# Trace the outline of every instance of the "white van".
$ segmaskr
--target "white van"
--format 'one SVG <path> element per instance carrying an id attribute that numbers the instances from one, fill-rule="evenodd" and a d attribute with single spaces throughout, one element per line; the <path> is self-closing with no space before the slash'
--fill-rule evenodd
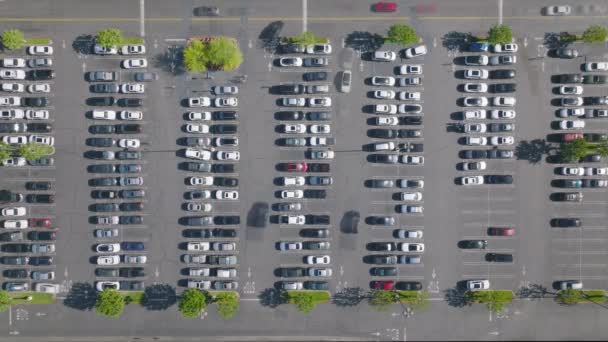
<path id="1" fill-rule="evenodd" d="M 115 111 L 107 110 L 93 110 L 92 115 L 92 119 L 103 120 L 115 120 L 116 118 L 116 113 Z"/>
<path id="2" fill-rule="evenodd" d="M 386 142 L 384 143 L 376 143 L 372 145 L 372 147 L 373 151 L 377 152 L 378 151 L 393 151 L 395 150 L 395 146 L 394 142 Z"/>

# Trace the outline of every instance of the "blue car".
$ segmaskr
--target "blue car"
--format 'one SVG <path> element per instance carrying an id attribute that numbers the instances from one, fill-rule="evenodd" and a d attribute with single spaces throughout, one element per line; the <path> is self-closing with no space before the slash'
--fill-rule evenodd
<path id="1" fill-rule="evenodd" d="M 130 251 L 140 251 L 145 249 L 144 246 L 143 242 L 123 242 L 121 243 L 121 247 L 123 250 Z"/>
<path id="2" fill-rule="evenodd" d="M 480 42 L 476 43 L 472 43 L 469 47 L 470 51 L 475 52 L 484 52 L 488 51 L 489 47 L 489 44 L 484 42 Z"/>

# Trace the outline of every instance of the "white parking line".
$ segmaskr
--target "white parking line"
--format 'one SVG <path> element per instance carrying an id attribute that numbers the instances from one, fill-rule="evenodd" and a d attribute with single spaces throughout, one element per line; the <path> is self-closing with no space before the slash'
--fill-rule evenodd
<path id="1" fill-rule="evenodd" d="M 485 210 L 481 209 L 479 210 L 461 210 L 461 214 L 466 215 L 477 215 L 498 214 L 503 214 L 507 215 L 510 214 L 514 214 L 517 212 L 514 210 Z"/>
<path id="2" fill-rule="evenodd" d="M 497 278 L 502 278 L 506 279 L 511 278 L 515 278 L 515 274 L 494 274 L 492 273 L 488 275 L 487 273 L 485 274 L 480 274 L 482 275 L 476 274 L 463 274 L 462 273 L 461 278 L 476 279 L 486 279 L 489 277 L 490 279 Z"/>

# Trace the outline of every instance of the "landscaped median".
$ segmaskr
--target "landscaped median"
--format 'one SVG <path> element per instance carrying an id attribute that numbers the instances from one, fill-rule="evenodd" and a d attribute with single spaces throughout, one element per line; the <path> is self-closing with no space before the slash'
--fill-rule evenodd
<path id="1" fill-rule="evenodd" d="M 468 303 L 477 303 L 486 304 L 487 308 L 493 312 L 500 312 L 504 310 L 505 306 L 513 301 L 514 295 L 513 291 L 509 290 L 478 290 L 474 291 L 469 291 L 465 294 L 465 298 Z"/>
<path id="2" fill-rule="evenodd" d="M 569 289 L 565 290 L 560 290 L 557 294 L 556 299 L 560 304 L 571 305 L 582 303 L 606 303 L 608 300 L 608 298 L 605 290 L 586 290 Z"/>
<path id="3" fill-rule="evenodd" d="M 10 303 L 11 305 L 24 304 L 53 304 L 55 301 L 55 295 L 50 293 L 30 292 L 17 292 L 11 293 L 9 295 L 11 299 Z"/>
<path id="4" fill-rule="evenodd" d="M 199 316 L 200 312 L 206 308 L 208 304 L 216 304 L 218 314 L 224 318 L 229 318 L 236 314 L 240 308 L 238 303 L 239 299 L 238 293 L 233 291 L 209 291 L 194 289 L 189 289 L 184 292 L 179 300 L 178 307 L 183 316 L 187 318 L 195 318 Z"/>
<path id="5" fill-rule="evenodd" d="M 291 304 L 295 304 L 298 311 L 305 313 L 309 313 L 314 310 L 317 304 L 329 302 L 331 297 L 330 293 L 328 291 L 324 291 L 298 290 L 294 290 L 292 291 L 286 291 L 283 295 L 285 301 Z"/>

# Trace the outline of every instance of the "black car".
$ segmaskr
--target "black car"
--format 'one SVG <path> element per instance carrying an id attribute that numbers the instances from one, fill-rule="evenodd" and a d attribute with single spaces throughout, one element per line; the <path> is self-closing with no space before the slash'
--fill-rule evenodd
<path id="1" fill-rule="evenodd" d="M 513 69 L 500 69 L 498 70 L 494 70 L 490 71 L 489 76 L 492 79 L 511 79 L 515 78 L 517 72 Z"/>
<path id="2" fill-rule="evenodd" d="M 306 215 L 305 220 L 306 224 L 319 225 L 329 225 L 330 223 L 330 216 L 328 215 Z"/>
<path id="3" fill-rule="evenodd" d="M 30 257 L 28 263 L 29 265 L 36 266 L 48 266 L 52 265 L 53 261 L 53 258 L 49 256 L 38 256 L 34 257 Z"/>
<path id="4" fill-rule="evenodd" d="M 572 202 L 578 202 L 582 201 L 583 197 L 583 196 L 582 192 L 560 192 L 552 194 L 551 198 L 555 201 Z"/>
<path id="5" fill-rule="evenodd" d="M 42 203 L 47 204 L 54 203 L 55 197 L 54 195 L 50 194 L 28 194 L 26 197 L 26 201 L 29 203 Z"/>
<path id="6" fill-rule="evenodd" d="M 116 172 L 121 173 L 138 173 L 142 171 L 142 166 L 138 164 L 120 164 L 116 165 Z"/>
<path id="7" fill-rule="evenodd" d="M 322 228 L 320 229 L 304 229 L 300 230 L 300 236 L 304 237 L 315 238 L 328 238 L 330 234 L 329 229 Z"/>
<path id="8" fill-rule="evenodd" d="M 387 179 L 372 179 L 365 181 L 365 187 L 376 188 L 390 188 L 394 187 L 395 183 L 393 180 Z"/>
<path id="9" fill-rule="evenodd" d="M 56 232 L 52 231 L 31 231 L 27 233 L 27 237 L 29 240 L 42 241 L 52 241 L 56 240 Z"/>
<path id="10" fill-rule="evenodd" d="M 397 164 L 398 162 L 398 155 L 396 154 L 372 154 L 367 157 L 370 162 L 388 164 Z"/>
<path id="11" fill-rule="evenodd" d="M 23 202 L 22 201 L 24 200 L 24 196 L 22 194 L 14 192 L 7 190 L 0 190 L 0 203 Z"/>
<path id="12" fill-rule="evenodd" d="M 121 90 L 120 89 L 119 85 L 115 83 L 102 83 L 98 84 L 95 84 L 90 87 L 91 88 L 91 92 L 100 93 L 117 93 Z"/>
<path id="13" fill-rule="evenodd" d="M 51 182 L 47 181 L 33 181 L 31 182 L 26 182 L 25 186 L 27 190 L 34 191 L 46 191 L 51 190 L 53 189 L 53 185 Z"/>
<path id="14" fill-rule="evenodd" d="M 307 166 L 307 172 L 330 172 L 330 164 L 324 163 L 308 163 Z"/>
<path id="15" fill-rule="evenodd" d="M 0 123 L 0 133 L 17 133 L 26 132 L 27 130 L 27 125 L 24 123 Z"/>
<path id="16" fill-rule="evenodd" d="M 400 117 L 399 119 L 399 123 L 402 125 L 422 125 L 423 119 L 422 121 L 422 117 L 416 116 L 407 116 L 403 117 Z"/>
<path id="17" fill-rule="evenodd" d="M 142 82 L 148 82 L 153 81 L 158 79 L 158 75 L 156 73 L 148 72 L 135 72 L 133 76 L 135 81 Z"/>
<path id="18" fill-rule="evenodd" d="M 117 101 L 118 105 L 122 107 L 139 107 L 143 106 L 143 99 L 139 98 L 122 98 Z"/>
<path id="19" fill-rule="evenodd" d="M 39 133 L 50 133 L 52 130 L 52 125 L 47 123 L 28 123 L 26 127 L 28 132 Z"/>
<path id="20" fill-rule="evenodd" d="M 89 132 L 92 134 L 113 134 L 115 133 L 115 129 L 114 125 L 93 125 L 89 126 Z"/>
<path id="21" fill-rule="evenodd" d="M 395 218 L 391 216 L 368 216 L 366 219 L 367 223 L 371 225 L 375 225 L 392 226 L 395 224 Z"/>
<path id="22" fill-rule="evenodd" d="M 22 232 L 7 232 L 3 233 L 0 233 L 0 241 L 3 241 L 14 242 L 23 240 L 24 237 Z"/>
<path id="23" fill-rule="evenodd" d="M 272 93 L 276 94 L 289 95 L 293 95 L 302 94 L 304 91 L 304 86 L 297 84 L 285 84 L 281 85 L 278 85 L 271 88 L 272 92 Z"/>
<path id="24" fill-rule="evenodd" d="M 585 100 L 586 103 L 592 105 L 607 105 L 608 103 L 608 96 L 595 96 L 591 97 L 587 97 Z"/>
<path id="25" fill-rule="evenodd" d="M 284 267 L 279 269 L 279 276 L 282 277 L 288 278 L 295 277 L 303 277 L 307 276 L 306 271 L 304 268 L 300 267 Z"/>
<path id="26" fill-rule="evenodd" d="M 95 190 L 91 192 L 91 197 L 95 199 L 111 199 L 116 198 L 116 192 L 111 190 Z"/>
<path id="27" fill-rule="evenodd" d="M 306 178 L 307 183 L 310 185 L 327 186 L 332 184 L 333 180 L 331 176 L 310 176 Z"/>
<path id="28" fill-rule="evenodd" d="M 513 182 L 513 177 L 510 175 L 485 175 L 484 178 L 485 183 L 490 184 L 512 184 Z"/>
<path id="29" fill-rule="evenodd" d="M 23 279 L 24 278 L 28 278 L 29 273 L 27 270 L 23 269 L 11 269 L 7 270 L 4 270 L 2 273 L 3 276 L 7 278 L 19 278 Z"/>
<path id="30" fill-rule="evenodd" d="M 371 242 L 366 245 L 366 248 L 371 251 L 394 251 L 396 250 L 396 246 L 394 243 L 388 242 Z"/>
<path id="31" fill-rule="evenodd" d="M 327 121 L 332 119 L 332 115 L 331 112 L 328 112 L 317 111 L 313 112 L 308 112 L 307 115 L 307 119 L 311 121 Z"/>
<path id="32" fill-rule="evenodd" d="M 559 48 L 554 51 L 556 57 L 560 58 L 571 59 L 578 57 L 579 53 L 576 49 L 568 48 Z"/>
<path id="33" fill-rule="evenodd" d="M 45 107 L 49 105 L 50 105 L 50 101 L 48 98 L 44 97 L 25 97 L 23 98 L 22 99 L 22 104 L 23 106 L 34 107 Z"/>
<path id="34" fill-rule="evenodd" d="M 238 113 L 235 111 L 217 111 L 212 113 L 213 117 L 213 120 L 218 120 L 231 121 L 238 120 Z"/>
<path id="35" fill-rule="evenodd" d="M 395 288 L 399 290 L 413 291 L 417 291 L 422 290 L 422 286 L 421 282 L 413 281 L 400 281 L 395 284 Z"/>
<path id="36" fill-rule="evenodd" d="M 183 164 L 185 168 L 187 171 L 198 172 L 211 172 L 212 165 L 208 162 L 187 162 Z"/>
<path id="37" fill-rule="evenodd" d="M 126 278 L 142 277 L 147 276 L 143 267 L 121 267 L 118 271 L 118 276 Z"/>
<path id="38" fill-rule="evenodd" d="M 303 74 L 303 79 L 306 81 L 326 81 L 328 77 L 328 73 L 326 72 L 308 72 Z"/>
<path id="39" fill-rule="evenodd" d="M 492 84 L 490 87 L 490 91 L 494 93 L 511 93 L 516 91 L 516 84 L 512 83 L 499 83 L 497 84 Z"/>
<path id="40" fill-rule="evenodd" d="M 236 229 L 214 228 L 216 229 L 187 229 L 182 232 L 183 236 L 187 238 L 233 238 L 237 236 Z"/>
<path id="41" fill-rule="evenodd" d="M 420 143 L 412 143 L 406 142 L 408 143 L 403 143 L 399 144 L 400 153 L 401 152 L 410 152 L 419 153 L 424 151 L 424 144 Z"/>
<path id="42" fill-rule="evenodd" d="M 31 253 L 32 249 L 31 245 L 29 244 L 17 243 L 15 244 L 4 244 L 0 246 L 0 251 L 7 253 Z"/>
<path id="43" fill-rule="evenodd" d="M 282 53 L 304 53 L 306 50 L 306 46 L 301 44 L 280 44 L 278 50 Z"/>
<path id="44" fill-rule="evenodd" d="M 187 199 L 194 200 L 201 199 L 205 199 L 204 195 L 205 193 L 204 191 L 198 190 L 193 190 L 195 191 L 190 191 L 185 193 L 184 197 Z"/>
<path id="45" fill-rule="evenodd" d="M 328 282 L 324 281 L 305 281 L 303 285 L 305 289 L 310 290 L 321 290 L 325 291 L 329 290 L 329 287 Z"/>
<path id="46" fill-rule="evenodd" d="M 552 181 L 552 186 L 566 188 L 581 188 L 582 186 L 582 180 L 578 179 L 558 179 Z"/>
<path id="47" fill-rule="evenodd" d="M 487 125 L 487 128 L 489 132 L 510 132 L 514 131 L 514 124 L 510 123 L 491 123 Z"/>
<path id="48" fill-rule="evenodd" d="M 394 129 L 370 129 L 366 132 L 369 137 L 387 139 L 394 139 L 398 137 L 398 131 Z"/>
<path id="49" fill-rule="evenodd" d="M 86 141 L 86 145 L 94 147 L 110 147 L 114 146 L 116 143 L 115 139 L 109 138 L 87 138 Z"/>
<path id="50" fill-rule="evenodd" d="M 301 120 L 305 117 L 302 111 L 280 111 L 275 114 L 275 118 L 278 120 L 289 121 L 296 121 Z"/>
<path id="51" fill-rule="evenodd" d="M 145 197 L 145 190 L 141 189 L 130 189 L 128 190 L 122 190 L 119 192 L 119 196 L 124 199 L 142 198 Z"/>
<path id="52" fill-rule="evenodd" d="M 115 104 L 115 98 L 113 97 L 110 96 L 106 97 L 92 97 L 88 99 L 87 100 L 87 104 L 91 106 L 111 106 Z"/>
<path id="53" fill-rule="evenodd" d="M 237 125 L 227 124 L 219 124 L 217 125 L 212 125 L 211 128 L 211 132 L 215 133 L 216 134 L 236 134 L 238 130 L 238 126 Z"/>
<path id="54" fill-rule="evenodd" d="M 96 268 L 95 271 L 95 275 L 98 277 L 109 277 L 114 278 L 119 276 L 119 270 L 116 268 Z"/>
<path id="55" fill-rule="evenodd" d="M 143 130 L 141 125 L 137 124 L 118 124 L 116 125 L 115 126 L 115 132 L 118 134 L 135 134 L 142 133 Z"/>
<path id="56" fill-rule="evenodd" d="M 144 221 L 142 216 L 119 216 L 119 224 L 126 224 L 124 225 L 130 224 L 134 224 L 132 225 L 139 224 L 143 224 L 143 220 Z"/>
<path id="57" fill-rule="evenodd" d="M 373 276 L 385 277 L 392 276 L 397 276 L 398 272 L 398 271 L 396 267 L 375 267 L 370 269 L 370 274 Z"/>
<path id="58" fill-rule="evenodd" d="M 604 84 L 608 83 L 608 76 L 602 75 L 584 75 L 583 77 L 583 81 L 581 81 L 585 84 Z"/>
<path id="59" fill-rule="evenodd" d="M 580 219 L 578 218 L 555 218 L 550 221 L 551 226 L 554 227 L 581 227 L 582 223 Z"/>
<path id="60" fill-rule="evenodd" d="M 183 141 L 184 145 L 193 147 L 196 146 L 209 146 L 211 142 L 209 138 L 199 137 L 186 137 Z"/>
<path id="61" fill-rule="evenodd" d="M 4 257 L 0 257 L 0 263 L 6 265 L 27 265 L 30 260 L 30 257 L 22 256 L 2 256 Z"/>
<path id="62" fill-rule="evenodd" d="M 282 202 L 280 203 L 276 203 L 274 207 L 274 210 L 279 211 L 294 211 L 294 207 L 295 209 L 299 204 L 300 203 L 286 202 Z"/>
<path id="63" fill-rule="evenodd" d="M 492 149 L 487 151 L 486 156 L 489 159 L 510 159 L 514 157 L 514 152 L 515 151 L 511 150 Z"/>
<path id="64" fill-rule="evenodd" d="M 97 203 L 89 205 L 89 209 L 90 211 L 99 212 L 115 212 L 120 211 L 119 204 L 117 203 Z"/>
<path id="65" fill-rule="evenodd" d="M 105 177 L 103 178 L 94 178 L 89 180 L 89 185 L 92 186 L 117 186 L 119 181 L 115 178 L 111 177 Z"/>
<path id="66" fill-rule="evenodd" d="M 594 133 L 584 133 L 583 138 L 584 136 L 584 139 L 590 142 L 608 141 L 608 134 Z"/>
<path id="67" fill-rule="evenodd" d="M 398 132 L 398 137 L 401 138 L 418 138 L 422 137 L 422 132 L 421 130 L 413 129 L 399 129 Z"/>
<path id="68" fill-rule="evenodd" d="M 33 70 L 29 72 L 29 78 L 32 80 L 49 80 L 54 79 L 56 75 L 54 71 L 49 69 L 40 69 L 36 70 Z"/>
<path id="69" fill-rule="evenodd" d="M 513 256 L 512 254 L 498 253 L 486 253 L 485 258 L 486 262 L 506 262 L 508 263 L 513 262 Z"/>
<path id="70" fill-rule="evenodd" d="M 144 243 L 142 242 L 122 242 L 120 245 L 122 250 L 129 251 L 141 251 L 145 249 Z"/>
<path id="71" fill-rule="evenodd" d="M 142 281 L 119 281 L 119 287 L 120 291 L 143 291 L 145 287 L 144 282 Z"/>
<path id="72" fill-rule="evenodd" d="M 121 203 L 120 206 L 120 210 L 123 211 L 140 211 L 144 210 L 144 203 L 140 202 L 128 202 L 126 203 Z"/>
<path id="73" fill-rule="evenodd" d="M 141 152 L 135 151 L 120 151 L 116 153 L 116 159 L 119 160 L 137 160 L 141 159 Z"/>
<path id="74" fill-rule="evenodd" d="M 580 74 L 563 74 L 555 76 L 555 78 L 557 82 L 555 83 L 581 83 L 583 79 L 582 75 Z"/>
<path id="75" fill-rule="evenodd" d="M 485 240 L 462 240 L 458 242 L 458 247 L 464 249 L 485 249 L 487 246 L 487 241 Z"/>
<path id="76" fill-rule="evenodd" d="M 239 183 L 237 178 L 225 177 L 215 177 L 214 180 L 214 184 L 215 186 L 224 187 L 237 187 Z"/>
<path id="77" fill-rule="evenodd" d="M 240 218 L 241 217 L 232 215 L 233 216 L 215 216 L 213 220 L 214 224 L 219 225 L 236 225 L 240 224 Z"/>
<path id="78" fill-rule="evenodd" d="M 600 162 L 604 159 L 603 158 L 601 155 L 597 154 L 589 154 L 579 160 L 579 162 Z"/>

